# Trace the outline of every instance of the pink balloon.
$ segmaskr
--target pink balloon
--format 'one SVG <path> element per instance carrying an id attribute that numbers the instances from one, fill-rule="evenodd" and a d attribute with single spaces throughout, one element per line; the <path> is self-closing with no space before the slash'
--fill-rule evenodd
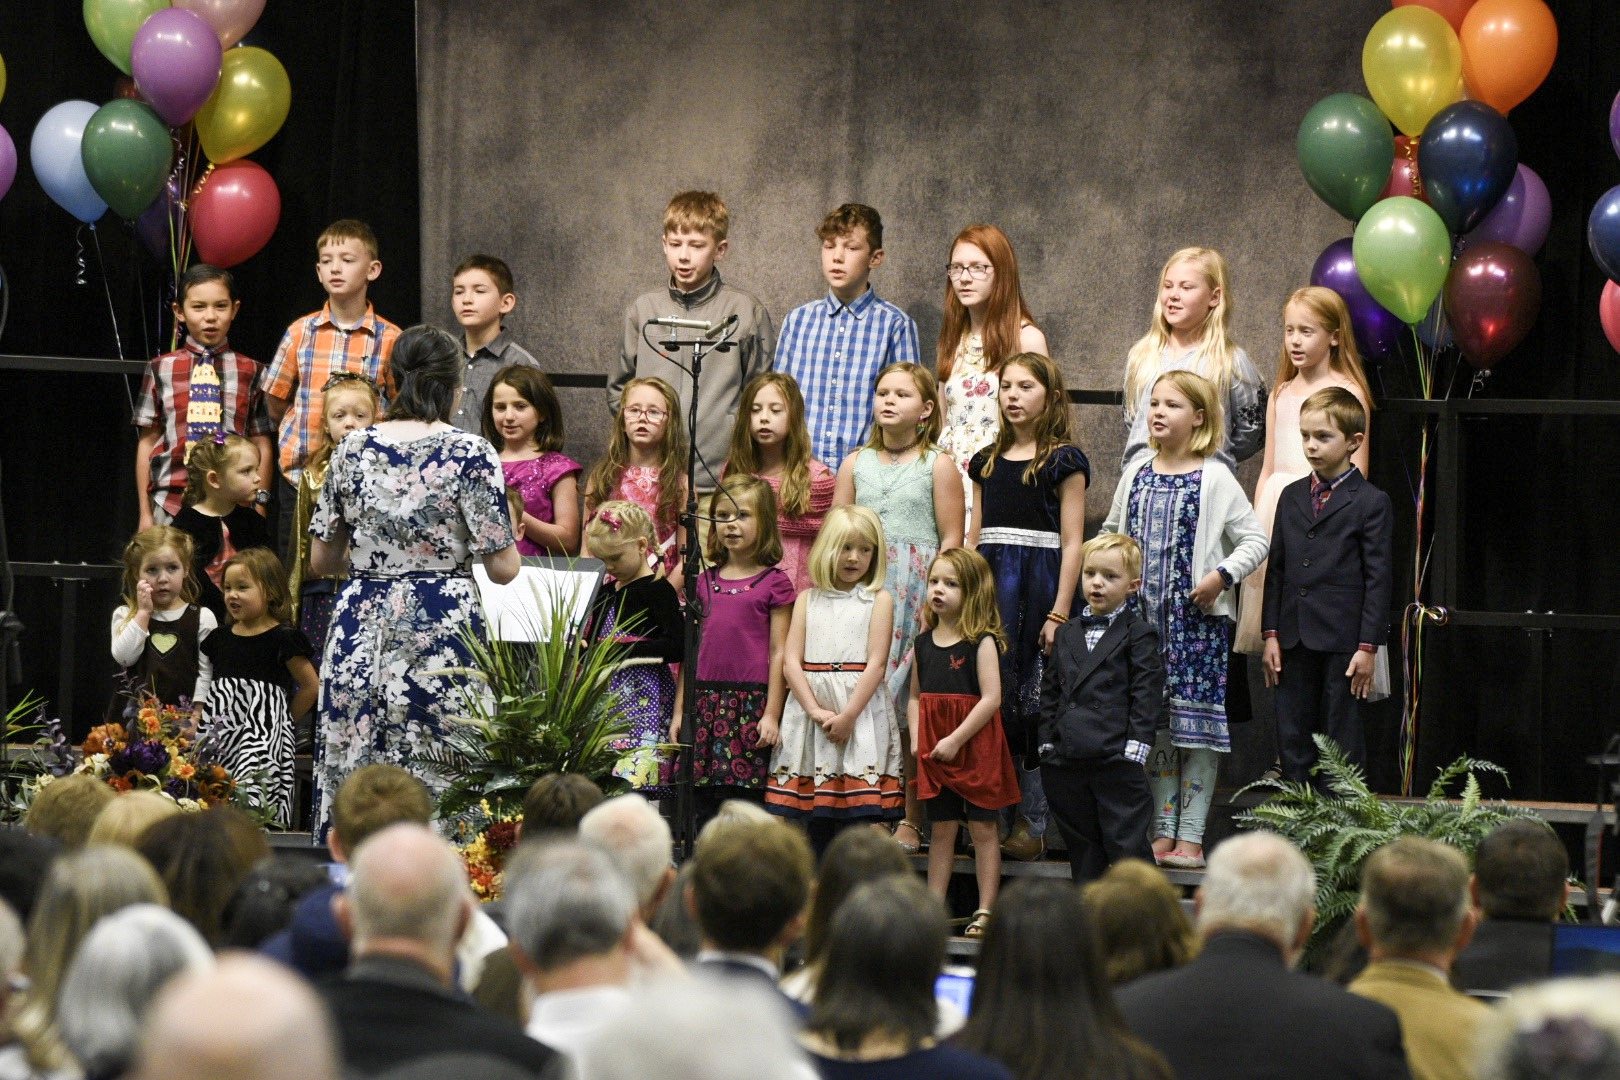
<path id="1" fill-rule="evenodd" d="M 12 185 L 17 170 L 18 162 L 15 144 L 8 132 L 0 126 L 0 198 L 4 197 Z"/>
<path id="2" fill-rule="evenodd" d="M 193 12 L 205 19 L 215 32 L 223 48 L 230 48 L 240 41 L 252 28 L 260 17 L 265 6 L 265 0 L 174 0 L 173 7 Z"/>
<path id="3" fill-rule="evenodd" d="M 189 211 L 193 240 L 201 261 L 223 268 L 237 265 L 261 250 L 273 234 L 279 221 L 281 202 L 278 188 L 268 172 L 252 161 L 242 159 L 214 167 L 190 202 Z"/>
<path id="4" fill-rule="evenodd" d="M 1602 327 L 1609 342 L 1616 351 L 1620 353 L 1620 285 L 1611 280 L 1605 282 L 1599 302 L 1599 314 Z"/>
<path id="5" fill-rule="evenodd" d="M 223 51 L 212 27 L 200 15 L 176 8 L 165 8 L 150 15 L 135 33 L 131 48 L 131 70 L 137 87 L 144 98 L 167 124 L 176 127 L 191 119 L 212 93 L 220 77 Z"/>

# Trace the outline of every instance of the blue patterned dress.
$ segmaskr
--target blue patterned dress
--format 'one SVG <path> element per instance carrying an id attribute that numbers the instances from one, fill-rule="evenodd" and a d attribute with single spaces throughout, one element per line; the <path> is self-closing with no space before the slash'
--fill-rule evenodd
<path id="1" fill-rule="evenodd" d="M 1145 618 L 1158 629 L 1165 669 L 1171 742 L 1178 748 L 1230 751 L 1225 702 L 1232 623 L 1228 618 L 1204 613 L 1191 599 L 1194 544 L 1201 502 L 1202 469 L 1179 475 L 1159 474 L 1149 464 L 1138 471 L 1130 489 L 1125 531 L 1141 545 L 1144 555 L 1140 600 Z"/>
<path id="2" fill-rule="evenodd" d="M 334 452 L 310 525 L 312 535 L 330 542 L 347 529 L 351 570 L 335 605 L 325 647 L 316 733 L 314 831 L 318 841 L 329 825 L 333 798 L 343 779 L 360 766 L 382 761 L 410 768 L 436 741 L 447 717 L 462 711 L 459 686 L 450 678 L 425 673 L 467 664 L 461 636 L 466 627 L 481 628 L 482 614 L 471 569 L 473 558 L 498 551 L 515 543 L 500 464 L 490 444 L 476 436 L 452 429 L 401 442 L 370 428 L 348 435 Z M 423 775 L 430 787 L 443 786 L 437 776 Z"/>

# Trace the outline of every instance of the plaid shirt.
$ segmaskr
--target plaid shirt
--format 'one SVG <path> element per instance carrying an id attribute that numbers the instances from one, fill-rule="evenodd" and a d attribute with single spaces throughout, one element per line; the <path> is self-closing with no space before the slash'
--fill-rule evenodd
<path id="1" fill-rule="evenodd" d="M 386 392 L 388 358 L 401 328 L 377 316 L 368 303 L 365 316 L 355 327 L 341 328 L 332 320 L 329 303 L 320 310 L 289 325 L 266 375 L 265 394 L 292 402 L 279 429 L 279 464 L 284 480 L 296 486 L 304 464 L 313 448 L 322 407 L 322 390 L 329 376 L 341 370 L 368 375 Z"/>
<path id="2" fill-rule="evenodd" d="M 159 427 L 160 437 L 150 459 L 149 495 L 155 497 L 155 504 L 171 517 L 180 511 L 187 478 L 185 455 L 188 448 L 185 437 L 193 364 L 205 351 L 188 337 L 183 348 L 154 358 L 146 369 L 132 421 L 137 428 Z M 220 381 L 221 430 L 251 437 L 271 434 L 274 429 L 267 414 L 261 382 L 265 368 L 261 363 L 230 349 L 228 342 L 213 354 Z"/>
<path id="3" fill-rule="evenodd" d="M 804 398 L 814 457 L 836 469 L 845 457 L 865 444 L 871 420 L 873 393 L 878 371 L 896 361 L 918 362 L 919 350 L 916 324 L 905 312 L 868 290 L 847 306 L 829 292 L 827 296 L 793 309 L 784 321 L 777 344 L 776 368 L 796 378 Z"/>

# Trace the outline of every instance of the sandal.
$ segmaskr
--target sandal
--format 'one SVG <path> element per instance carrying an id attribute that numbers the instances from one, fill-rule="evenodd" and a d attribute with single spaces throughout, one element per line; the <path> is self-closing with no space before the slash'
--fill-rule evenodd
<path id="1" fill-rule="evenodd" d="M 906 854 L 913 855 L 922 853 L 924 838 L 920 827 L 908 820 L 900 820 L 893 828 L 891 834 L 897 843 Z M 900 837 L 898 830 L 901 826 L 911 830 L 917 839 L 910 842 Z"/>
<path id="2" fill-rule="evenodd" d="M 973 914 L 972 918 L 963 931 L 963 937 L 969 939 L 978 939 L 983 937 L 986 931 L 991 914 L 990 909 L 977 909 Z"/>

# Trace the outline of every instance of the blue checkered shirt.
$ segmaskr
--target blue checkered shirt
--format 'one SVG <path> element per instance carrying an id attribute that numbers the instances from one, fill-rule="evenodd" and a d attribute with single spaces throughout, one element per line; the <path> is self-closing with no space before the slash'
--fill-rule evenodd
<path id="1" fill-rule="evenodd" d="M 919 360 L 916 324 L 901 308 L 882 300 L 870 288 L 847 306 L 829 292 L 827 296 L 795 308 L 787 315 L 778 338 L 775 367 L 795 377 L 804 397 L 814 457 L 836 469 L 845 457 L 865 444 L 871 420 L 874 387 L 879 370 L 893 362 Z"/>

